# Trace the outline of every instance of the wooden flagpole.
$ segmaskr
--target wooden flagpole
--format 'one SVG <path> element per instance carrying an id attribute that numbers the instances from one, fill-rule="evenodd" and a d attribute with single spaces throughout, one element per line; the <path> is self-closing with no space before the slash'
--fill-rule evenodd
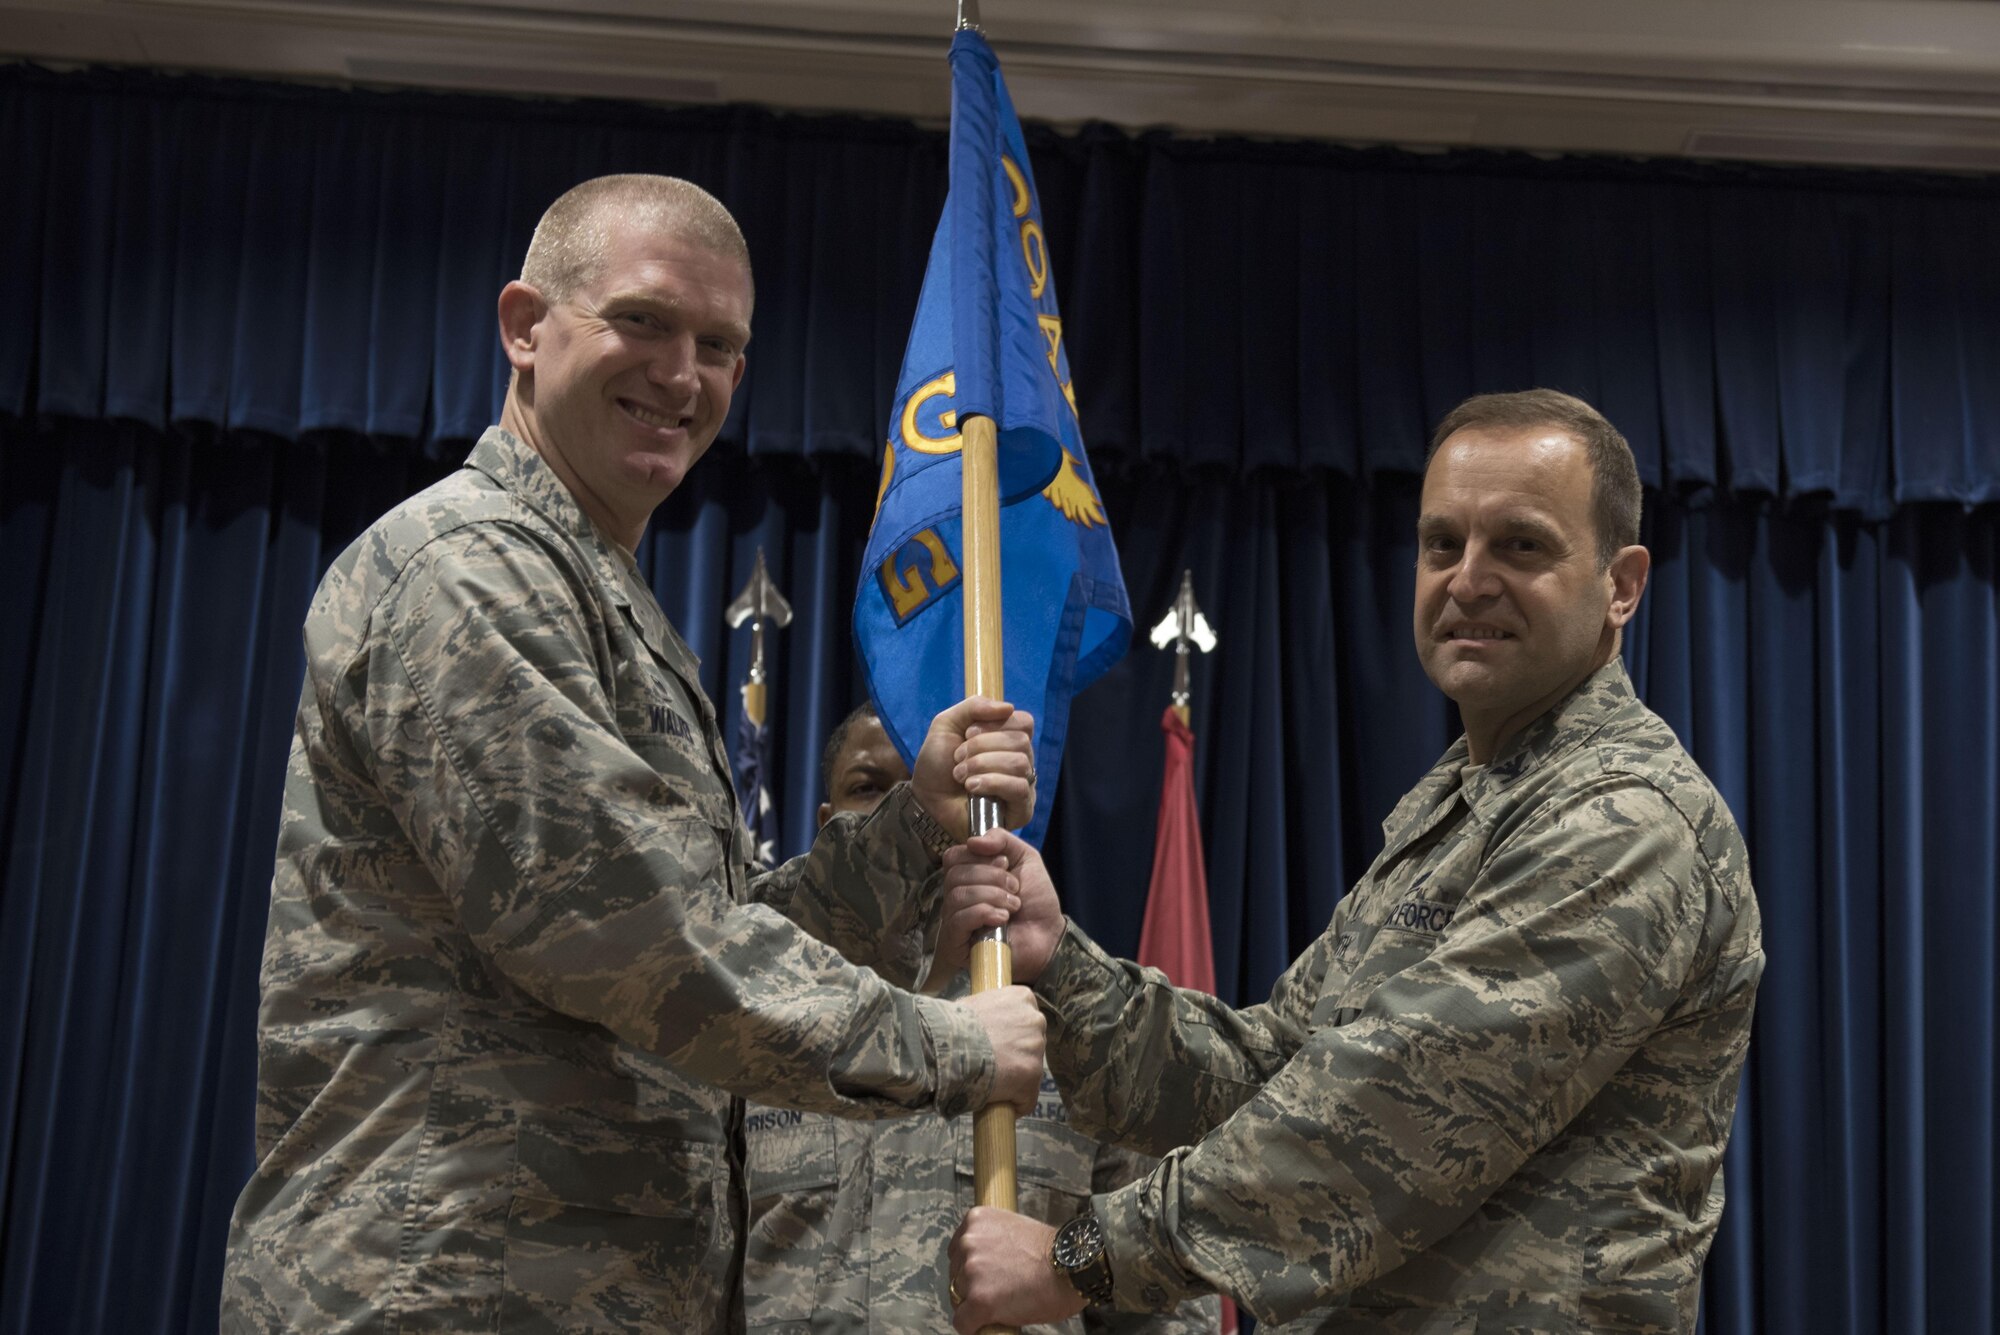
<path id="1" fill-rule="evenodd" d="M 965 693 L 1005 699 L 1002 620 L 996 425 L 990 418 L 975 416 L 961 421 Z M 978 1203 L 1013 1210 L 1017 1204 L 1015 1110 L 1008 1104 L 993 1104 L 975 1114 L 975 1186 Z M 1003 927 L 981 935 L 970 952 L 972 990 L 977 993 L 1004 987 L 1012 983 L 1011 952 Z M 1000 827 L 1002 814 L 993 798 L 970 798 L 969 827 L 974 835 Z"/>
<path id="2" fill-rule="evenodd" d="M 965 694 L 1005 700 L 997 442 L 997 426 L 989 416 L 973 415 L 960 418 L 961 462 L 962 579 Z M 974 1163 L 976 1203 L 1012 1211 L 1017 1209 L 1016 1112 L 1011 1105 L 996 1102 L 974 1113 Z M 971 991 L 979 993 L 1006 987 L 1012 982 L 1012 955 L 1004 926 L 981 934 L 970 950 Z M 1000 805 L 991 798 L 969 798 L 968 826 L 974 836 L 1002 827 Z M 958 0 L 958 29 L 979 29 L 978 0 Z M 981 1335 L 1015 1335 L 1011 1327 L 987 1326 Z"/>

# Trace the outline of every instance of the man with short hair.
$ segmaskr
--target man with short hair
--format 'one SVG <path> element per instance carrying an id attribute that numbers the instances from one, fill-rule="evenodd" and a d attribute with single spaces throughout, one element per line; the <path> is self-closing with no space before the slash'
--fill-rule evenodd
<path id="1" fill-rule="evenodd" d="M 753 297 L 746 250 L 726 209 L 686 181 L 628 175 L 585 182 L 553 205 L 497 306 L 512 377 L 502 416 L 454 476 L 391 510 L 332 564 L 305 623 L 307 669 L 290 763 L 262 978 L 257 1166 L 233 1217 L 222 1304 L 227 1331 L 721 1331 L 740 1327 L 741 1094 L 858 1117 L 1036 1101 L 1042 1069 L 1040 1015 L 1020 987 L 958 1005 L 900 991 L 866 968 L 875 941 L 840 929 L 911 899 L 964 828 L 967 793 L 990 795 L 1017 824 L 1033 811 L 1032 721 L 1003 703 L 969 699 L 937 717 L 915 767 L 868 821 L 837 821 L 805 857 L 755 877 L 722 740 L 693 657 L 642 580 L 633 555 L 648 519 L 715 440 L 744 369 Z"/>
<path id="2" fill-rule="evenodd" d="M 753 1105 L 746 1120 L 750 1218 L 744 1281 L 748 1329 L 810 1333 L 814 1335 L 920 1335 L 950 1331 L 945 1247 L 973 1200 L 971 1119 L 925 1116 L 867 1123 Z M 1082 1213 L 1091 1195 L 1138 1179 L 1154 1166 L 1150 1158 L 1102 1144 L 1072 1127 L 1053 1079 L 1046 1079 L 1036 1107 L 1016 1123 L 1018 1198 L 1022 1214 L 1055 1227 Z M 840 722 L 829 737 L 821 767 L 827 798 L 818 809 L 819 821 L 866 818 L 909 773 L 871 705 L 864 702 Z M 1202 1335 L 1218 1327 L 1217 1300 L 1192 1298 L 1166 1314 L 1091 1312 L 1054 1326 L 1048 1335 Z M 920 923 L 886 924 L 904 943 L 906 966 L 927 971 L 925 990 L 947 997 L 966 995 L 965 940 L 946 941 L 935 957 Z"/>
<path id="3" fill-rule="evenodd" d="M 1413 631 L 1426 674 L 1458 705 L 1466 732 L 1388 817 L 1384 850 L 1264 1005 L 1239 1011 L 1105 954 L 1063 917 L 1042 865 L 1017 839 L 985 836 L 947 857 L 947 913 L 998 921 L 1019 892 L 1010 932 L 1016 979 L 1033 982 L 1050 1016 L 1049 1061 L 1079 1122 L 1166 1157 L 1147 1180 L 1094 1198 L 1090 1212 L 1059 1232 L 1001 1211 L 974 1210 L 952 1247 L 957 1330 L 1062 1317 L 1091 1301 L 1137 1311 L 1220 1290 L 1264 1320 L 1301 1332 L 1693 1331 L 1701 1268 L 1722 1211 L 1721 1169 L 1764 958 L 1745 847 L 1725 804 L 1664 723 L 1634 697 L 1618 651 L 1650 570 L 1638 538 L 1639 486 L 1628 445 L 1597 412 L 1569 395 L 1535 391 L 1470 399 L 1440 424 L 1423 482 Z"/>

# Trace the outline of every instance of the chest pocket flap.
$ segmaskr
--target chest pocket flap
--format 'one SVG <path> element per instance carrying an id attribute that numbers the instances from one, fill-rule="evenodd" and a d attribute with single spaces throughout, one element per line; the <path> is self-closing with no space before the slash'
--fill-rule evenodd
<path id="1" fill-rule="evenodd" d="M 746 1119 L 746 1169 L 752 1200 L 834 1187 L 838 1182 L 836 1129 L 825 1116 L 790 1110 L 752 1107 Z"/>

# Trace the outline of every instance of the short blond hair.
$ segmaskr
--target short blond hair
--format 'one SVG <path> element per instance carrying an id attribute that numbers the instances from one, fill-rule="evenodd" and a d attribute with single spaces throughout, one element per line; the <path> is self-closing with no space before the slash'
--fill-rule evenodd
<path id="1" fill-rule="evenodd" d="M 750 268 L 749 249 L 733 216 L 713 195 L 691 182 L 678 178 L 644 174 L 620 174 L 589 179 L 571 188 L 550 205 L 538 223 L 524 259 L 520 280 L 536 289 L 551 303 L 562 301 L 594 279 L 601 268 L 613 225 L 621 220 L 672 234 L 742 263 L 747 275 Z"/>

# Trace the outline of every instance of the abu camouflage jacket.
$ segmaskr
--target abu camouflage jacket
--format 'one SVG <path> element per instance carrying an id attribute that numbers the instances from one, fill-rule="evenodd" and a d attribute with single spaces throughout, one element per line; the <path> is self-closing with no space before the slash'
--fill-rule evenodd
<path id="1" fill-rule="evenodd" d="M 1695 1327 L 1699 1275 L 1722 1209 L 1721 1170 L 1764 957 L 1745 847 L 1725 804 L 1663 723 L 1634 697 L 1622 665 L 1614 660 L 1483 767 L 1469 767 L 1462 738 L 1389 816 L 1384 851 L 1263 1005 L 1239 1011 L 1104 954 L 1072 926 L 1036 987 L 1050 1011 L 1049 1060 L 1078 1123 L 1166 1157 L 1145 1181 L 1097 1197 L 1121 1308 L 1162 1308 L 1190 1294 L 1219 1290 L 1288 1332 L 1685 1332 Z"/>
<path id="2" fill-rule="evenodd" d="M 899 788 L 868 821 L 832 821 L 807 856 L 753 880 L 720 733 L 688 652 L 626 554 L 601 537 L 538 455 L 495 428 L 457 474 L 391 511 L 334 562 L 305 626 L 307 669 L 290 763 L 262 976 L 256 1171 L 237 1204 L 225 1266 L 225 1331 L 704 1331 L 734 1329 L 743 1205 L 739 1095 L 852 1116 L 934 1107 L 949 1115 L 983 1104 L 992 1079 L 991 1045 L 963 1007 L 898 991 L 861 965 L 928 909 L 910 888 L 935 866 L 909 823 L 909 789 Z"/>

